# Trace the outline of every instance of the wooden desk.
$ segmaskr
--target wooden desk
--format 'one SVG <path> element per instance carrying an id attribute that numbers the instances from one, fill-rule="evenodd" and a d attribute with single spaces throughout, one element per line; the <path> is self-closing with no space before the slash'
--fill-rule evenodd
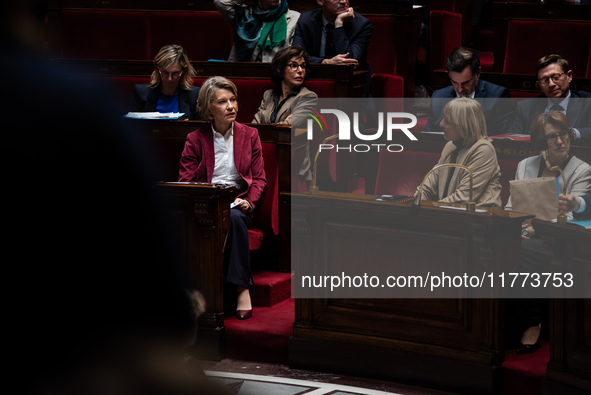
<path id="1" fill-rule="evenodd" d="M 221 188 L 208 185 L 173 183 L 158 184 L 159 191 L 163 197 L 165 211 L 171 226 L 171 241 L 179 253 L 190 287 L 201 292 L 206 300 L 206 310 L 199 320 L 197 343 L 194 349 L 195 356 L 203 359 L 218 360 L 225 358 L 225 333 L 223 303 L 223 260 L 225 243 L 230 224 L 230 193 L 233 188 Z"/>
<path id="2" fill-rule="evenodd" d="M 291 367 L 390 379 L 464 393 L 492 393 L 499 388 L 501 366 L 504 360 L 503 341 L 503 304 L 501 299 L 296 299 L 294 331 L 289 344 L 289 362 Z M 299 194 L 281 195 L 292 204 L 292 256 L 295 263 L 312 262 L 315 267 L 328 268 L 338 264 L 334 260 L 345 254 L 363 255 L 363 251 L 370 248 L 359 243 L 359 239 L 374 240 L 379 237 L 387 240 L 387 245 L 371 243 L 371 248 L 385 249 L 400 257 L 406 267 L 424 266 L 425 259 L 440 263 L 442 267 L 457 261 L 462 267 L 480 270 L 509 267 L 519 255 L 521 224 L 529 215 L 488 208 L 487 213 L 470 213 L 438 208 L 438 203 L 424 201 L 418 217 L 412 217 L 406 204 L 375 202 L 374 196 L 321 192 L 316 195 Z M 368 264 L 360 260 L 360 266 Z"/>
<path id="3" fill-rule="evenodd" d="M 544 384 L 544 394 L 582 394 L 591 392 L 591 299 L 561 299 L 561 290 L 556 290 L 554 299 L 550 300 L 550 358 L 547 368 L 547 375 Z M 536 234 L 544 239 L 544 252 L 550 256 L 553 264 L 561 268 L 556 272 L 568 272 L 576 274 L 575 280 L 583 281 L 586 289 L 591 288 L 591 231 L 571 225 L 564 226 L 534 219 L 533 224 L 536 230 Z"/>

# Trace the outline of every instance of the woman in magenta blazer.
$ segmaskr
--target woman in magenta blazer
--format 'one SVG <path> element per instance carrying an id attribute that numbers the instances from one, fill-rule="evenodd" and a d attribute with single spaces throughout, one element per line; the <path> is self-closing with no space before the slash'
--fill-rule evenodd
<path id="1" fill-rule="evenodd" d="M 250 266 L 250 255 L 248 239 L 248 229 L 252 224 L 252 213 L 265 188 L 266 184 L 261 144 L 257 129 L 235 122 L 238 109 L 236 85 L 224 77 L 210 77 L 201 87 L 197 102 L 197 110 L 203 119 L 212 121 L 210 126 L 199 129 L 189 134 L 182 154 L 179 173 L 179 181 L 184 182 L 194 181 L 235 186 L 237 190 L 234 202 L 235 206 L 231 211 L 231 227 L 228 252 L 225 258 L 225 281 L 236 286 L 237 296 L 236 318 L 247 319 L 252 316 L 252 307 L 249 290 L 252 285 Z"/>

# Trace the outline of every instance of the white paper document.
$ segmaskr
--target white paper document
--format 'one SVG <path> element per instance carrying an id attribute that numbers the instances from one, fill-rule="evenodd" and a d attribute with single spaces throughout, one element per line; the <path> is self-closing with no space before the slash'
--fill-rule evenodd
<path id="1" fill-rule="evenodd" d="M 465 212 L 466 208 L 465 207 L 461 207 L 447 206 L 439 206 L 439 208 L 453 209 L 458 210 L 464 210 Z M 482 209 L 475 209 L 475 212 L 486 212 L 486 210 Z"/>
<path id="2" fill-rule="evenodd" d="M 178 119 L 184 115 L 184 113 L 174 113 L 146 112 L 129 112 L 124 116 L 125 118 L 142 119 Z"/>

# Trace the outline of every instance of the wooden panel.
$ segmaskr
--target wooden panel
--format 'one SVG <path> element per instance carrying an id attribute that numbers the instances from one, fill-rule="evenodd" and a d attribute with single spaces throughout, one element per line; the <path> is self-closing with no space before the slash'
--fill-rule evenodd
<path id="1" fill-rule="evenodd" d="M 170 238 L 179 251 L 185 274 L 189 280 L 189 285 L 203 294 L 206 302 L 206 310 L 199 320 L 199 334 L 194 350 L 196 356 L 205 359 L 219 360 L 225 358 L 225 334 L 223 304 L 223 265 L 224 245 L 230 224 L 230 188 L 224 189 L 205 185 L 157 184 L 165 205 L 165 213 L 170 220 L 172 234 Z"/>
<path id="2" fill-rule="evenodd" d="M 500 368 L 504 359 L 502 332 L 502 302 L 498 299 L 463 299 L 464 291 L 458 291 L 458 298 L 434 299 L 311 299 L 297 298 L 294 334 L 290 341 L 290 365 L 294 367 L 387 378 L 465 393 L 494 393 L 500 386 Z M 314 195 L 291 194 L 281 196 L 292 203 L 293 230 L 292 248 L 296 261 L 291 270 L 298 271 L 301 263 L 309 262 L 314 274 L 327 274 L 335 270 L 334 264 L 352 256 L 359 265 L 344 268 L 340 265 L 338 270 L 368 270 L 364 262 L 372 262 L 385 250 L 392 258 L 384 264 L 402 271 L 401 266 L 419 269 L 435 262 L 442 271 L 456 264 L 467 271 L 511 267 L 519 249 L 521 222 L 528 216 L 492 208 L 482 215 L 438 209 L 438 203 L 424 202 L 420 216 L 411 217 L 408 205 L 375 203 L 372 196 L 325 192 Z"/>
<path id="3" fill-rule="evenodd" d="M 547 368 L 547 378 L 544 383 L 546 394 L 582 394 L 591 392 L 591 299 L 561 299 L 561 292 L 558 288 L 554 293 L 554 297 L 550 302 L 550 358 Z M 560 268 L 557 272 L 567 272 L 574 273 L 578 286 L 588 289 L 591 285 L 591 231 L 568 225 L 564 226 L 541 221 L 534 219 L 535 233 L 544 239 L 544 250 L 550 257 L 552 263 Z"/>

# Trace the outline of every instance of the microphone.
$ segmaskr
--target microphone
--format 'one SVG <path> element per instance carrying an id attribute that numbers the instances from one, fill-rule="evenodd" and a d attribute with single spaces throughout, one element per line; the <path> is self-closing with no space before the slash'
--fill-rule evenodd
<path id="1" fill-rule="evenodd" d="M 340 135 L 339 134 L 335 134 L 326 138 L 325 138 L 319 147 L 315 155 L 314 162 L 313 166 L 312 179 L 311 185 L 309 189 L 311 194 L 315 194 L 318 193 L 319 189 L 317 186 L 317 163 L 318 157 L 320 153 L 320 147 L 327 142 L 332 139 L 336 138 Z"/>
<path id="2" fill-rule="evenodd" d="M 423 187 L 425 182 L 431 173 L 438 169 L 442 167 L 457 167 L 465 170 L 469 172 L 469 199 L 466 203 L 466 211 L 475 212 L 475 203 L 473 200 L 473 175 L 471 169 L 464 165 L 459 164 L 455 163 L 445 163 L 437 165 L 426 174 L 421 183 L 417 195 L 413 201 L 411 208 L 411 215 L 417 215 L 419 211 L 422 192 Z"/>
<path id="3" fill-rule="evenodd" d="M 545 163 L 546 167 L 551 171 L 558 171 L 563 179 L 563 190 L 562 192 L 565 196 L 567 193 L 566 189 L 567 185 L 565 174 L 562 169 L 558 166 L 552 166 L 548 159 L 548 155 L 547 150 L 540 150 L 540 154 Z M 567 223 L 567 216 L 563 213 L 559 213 L 557 217 L 557 223 L 563 225 Z"/>

